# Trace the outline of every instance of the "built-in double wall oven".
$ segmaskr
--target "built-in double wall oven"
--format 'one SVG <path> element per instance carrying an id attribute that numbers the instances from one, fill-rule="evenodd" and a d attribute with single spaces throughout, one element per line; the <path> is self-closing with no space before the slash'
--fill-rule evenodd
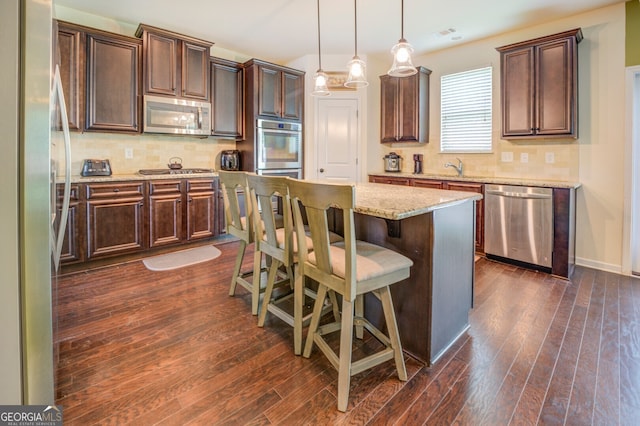
<path id="1" fill-rule="evenodd" d="M 256 173 L 264 175 L 280 175 L 298 177 L 302 177 L 302 165 L 303 161 L 302 144 L 302 127 L 301 123 L 280 121 L 263 119 L 257 119 L 256 124 Z"/>

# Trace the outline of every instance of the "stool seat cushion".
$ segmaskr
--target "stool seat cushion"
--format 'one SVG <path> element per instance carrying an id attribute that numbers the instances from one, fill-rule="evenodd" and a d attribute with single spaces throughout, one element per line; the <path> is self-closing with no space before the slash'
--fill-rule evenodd
<path id="1" fill-rule="evenodd" d="M 389 274 L 405 268 L 411 267 L 413 263 L 410 259 L 398 253 L 380 246 L 358 240 L 356 243 L 357 281 L 363 281 L 375 278 L 379 276 Z M 333 272 L 339 278 L 345 278 L 346 274 L 344 241 L 334 243 L 329 247 Z M 316 263 L 314 251 L 308 255 L 308 261 L 315 265 Z"/>

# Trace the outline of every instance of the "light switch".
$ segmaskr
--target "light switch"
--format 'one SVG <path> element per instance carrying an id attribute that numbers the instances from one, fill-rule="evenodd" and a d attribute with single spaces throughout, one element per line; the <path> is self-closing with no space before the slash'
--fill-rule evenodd
<path id="1" fill-rule="evenodd" d="M 513 160 L 513 152 L 502 152 L 501 157 L 502 162 L 512 162 Z"/>
<path id="2" fill-rule="evenodd" d="M 133 159 L 133 149 L 131 148 L 125 148 L 125 159 Z"/>
<path id="3" fill-rule="evenodd" d="M 521 153 L 520 156 L 520 162 L 523 163 L 528 163 L 528 153 Z"/>

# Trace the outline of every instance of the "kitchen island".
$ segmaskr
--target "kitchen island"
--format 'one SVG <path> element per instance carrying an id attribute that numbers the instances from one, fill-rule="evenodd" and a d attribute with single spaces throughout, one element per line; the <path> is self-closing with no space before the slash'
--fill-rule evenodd
<path id="1" fill-rule="evenodd" d="M 391 290 L 402 344 L 405 351 L 430 366 L 469 328 L 468 314 L 473 305 L 474 265 L 475 202 L 483 195 L 465 192 L 412 187 L 391 187 L 385 184 L 359 183 L 356 187 L 356 235 L 358 239 L 384 246 L 408 257 L 414 262 L 410 277 L 391 286 Z M 365 299 L 365 316 L 377 326 L 384 324 L 384 319 L 379 301 L 374 296 Z"/>

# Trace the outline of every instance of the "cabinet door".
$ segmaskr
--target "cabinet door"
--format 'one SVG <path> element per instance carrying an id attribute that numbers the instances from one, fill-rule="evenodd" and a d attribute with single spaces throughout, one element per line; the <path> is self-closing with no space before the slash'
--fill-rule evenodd
<path id="1" fill-rule="evenodd" d="M 475 245 L 476 251 L 483 252 L 484 250 L 484 199 L 476 200 L 476 230 Z M 447 182 L 444 189 L 459 191 L 474 192 L 484 194 L 484 185 L 480 183 L 452 182 Z"/>
<path id="2" fill-rule="evenodd" d="M 501 58 L 502 66 L 502 81 L 503 137 L 533 135 L 535 126 L 534 121 L 534 55 L 534 48 L 525 48 L 520 50 L 504 53 Z"/>
<path id="3" fill-rule="evenodd" d="M 211 90 L 212 112 L 212 135 L 224 137 L 232 137 L 238 139 L 243 139 L 244 133 L 244 121 L 243 70 L 238 64 L 221 60 L 211 61 Z"/>
<path id="4" fill-rule="evenodd" d="M 59 66 L 64 95 L 69 127 L 70 130 L 82 130 L 82 118 L 80 101 L 81 101 L 83 75 L 81 64 L 81 38 L 83 34 L 80 30 L 69 27 L 63 24 L 59 24 L 58 27 L 56 49 L 56 62 Z"/>
<path id="5" fill-rule="evenodd" d="M 575 91 L 574 59 L 573 50 L 574 42 L 570 39 L 564 39 L 542 44 L 536 47 L 537 71 L 537 113 L 536 134 L 541 135 L 576 135 L 574 114 L 577 98 Z"/>
<path id="6" fill-rule="evenodd" d="M 187 239 L 192 240 L 213 237 L 215 233 L 214 223 L 215 224 L 216 209 L 214 185 L 215 180 L 189 180 L 187 183 Z"/>
<path id="7" fill-rule="evenodd" d="M 209 59 L 209 47 L 183 41 L 182 46 L 181 77 L 182 97 L 195 98 L 203 100 L 209 100 L 209 88 L 208 84 L 209 77 L 208 73 Z"/>
<path id="8" fill-rule="evenodd" d="M 82 220 L 81 205 L 78 198 L 79 192 L 79 186 L 75 184 L 71 186 L 69 209 L 62 248 L 60 260 L 62 264 L 67 264 L 79 262 L 84 260 L 82 248 L 84 228 L 82 225 Z M 61 211 L 64 188 L 64 185 L 58 184 L 57 189 L 58 198 L 56 219 L 58 222 L 61 216 Z M 55 229 L 58 229 L 58 223 L 56 223 Z"/>
<path id="9" fill-rule="evenodd" d="M 398 103 L 399 113 L 398 128 L 399 132 L 397 136 L 398 141 L 405 142 L 414 142 L 419 140 L 420 123 L 419 110 L 419 97 L 418 78 L 419 74 L 399 79 L 398 95 Z"/>
<path id="10" fill-rule="evenodd" d="M 126 41 L 101 35 L 87 34 L 87 62 L 86 125 L 86 130 L 139 132 L 140 128 L 139 123 L 139 90 L 138 86 L 140 55 L 140 44 L 132 41 Z"/>
<path id="11" fill-rule="evenodd" d="M 396 142 L 398 133 L 398 124 L 399 120 L 397 107 L 399 88 L 399 80 L 396 78 L 385 75 L 380 77 L 381 81 L 381 142 Z"/>
<path id="12" fill-rule="evenodd" d="M 178 243 L 183 240 L 183 208 L 181 187 L 181 183 L 178 179 L 173 181 L 167 181 L 149 182 L 149 243 L 150 247 L 156 247 Z"/>
<path id="13" fill-rule="evenodd" d="M 370 176 L 369 181 L 373 183 L 378 183 L 391 184 L 398 185 L 409 186 L 411 183 L 410 179 L 406 178 L 394 177 L 374 176 Z"/>
<path id="14" fill-rule="evenodd" d="M 302 75 L 284 72 L 282 74 L 283 93 L 282 100 L 282 117 L 291 119 L 300 120 L 302 119 L 302 105 L 304 97 L 304 80 Z"/>
<path id="15" fill-rule="evenodd" d="M 178 67 L 177 62 L 178 58 L 177 53 L 178 40 L 174 38 L 152 33 L 146 33 L 145 70 L 145 93 L 168 95 L 175 96 L 177 89 L 177 71 Z"/>
<path id="16" fill-rule="evenodd" d="M 259 81 L 258 86 L 259 91 L 258 96 L 258 114 L 267 116 L 280 117 L 281 111 L 282 88 L 281 85 L 281 73 L 282 72 L 261 66 L 258 69 L 258 77 Z"/>

